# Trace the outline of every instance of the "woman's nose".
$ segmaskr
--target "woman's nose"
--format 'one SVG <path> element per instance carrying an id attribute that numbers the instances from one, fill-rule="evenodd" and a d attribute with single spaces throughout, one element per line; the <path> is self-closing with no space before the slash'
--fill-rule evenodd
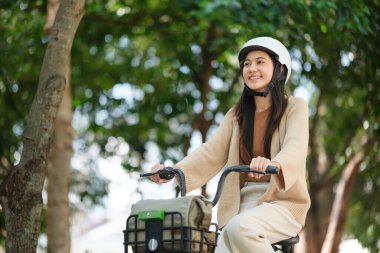
<path id="1" fill-rule="evenodd" d="M 257 66 L 254 64 L 252 64 L 248 66 L 248 70 L 249 72 L 253 72 L 257 71 Z"/>

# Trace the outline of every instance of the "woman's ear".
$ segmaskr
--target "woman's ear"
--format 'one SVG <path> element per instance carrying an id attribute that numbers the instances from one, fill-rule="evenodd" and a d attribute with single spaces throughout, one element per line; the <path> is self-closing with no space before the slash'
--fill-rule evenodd
<path id="1" fill-rule="evenodd" d="M 280 69 L 279 78 L 283 77 L 286 78 L 287 73 L 285 72 L 287 72 L 285 68 L 287 68 L 285 66 L 281 64 L 280 67 Z"/>
<path id="2" fill-rule="evenodd" d="M 284 66 L 282 64 L 278 63 L 276 64 L 278 64 L 280 68 L 279 71 L 277 69 L 277 78 L 281 78 L 284 74 Z"/>

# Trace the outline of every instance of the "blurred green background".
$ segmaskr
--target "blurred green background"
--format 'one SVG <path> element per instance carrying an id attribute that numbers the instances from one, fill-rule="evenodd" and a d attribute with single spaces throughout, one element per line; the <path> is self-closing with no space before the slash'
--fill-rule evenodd
<path id="1" fill-rule="evenodd" d="M 380 154 L 380 51 L 379 46 L 380 0 L 361 1 L 305 0 L 267 1 L 192 0 L 184 1 L 133 1 L 123 0 L 101 1 L 87 0 L 85 12 L 75 38 L 72 53 L 72 95 L 74 120 L 81 119 L 74 125 L 77 154 L 84 153 L 95 145 L 101 157 L 119 155 L 127 173 L 139 172 L 147 159 L 149 147 L 157 147 L 162 160 L 178 161 L 189 151 L 191 140 L 196 136 L 204 142 L 215 128 L 223 115 L 238 99 L 243 89 L 236 57 L 240 46 L 250 38 L 266 35 L 277 38 L 289 48 L 293 62 L 291 78 L 286 93 L 306 98 L 310 108 L 310 141 L 308 163 L 308 180 L 312 203 L 304 233 L 310 252 L 319 252 L 325 240 L 334 204 L 341 207 L 344 227 L 339 230 L 347 237 L 356 238 L 372 252 L 379 252 L 380 244 Z M 18 161 L 22 148 L 22 134 L 33 97 L 37 89 L 39 74 L 48 39 L 43 30 L 46 19 L 46 1 L 18 1 L 2 0 L 0 7 L 0 183 L 7 168 Z M 107 194 L 107 180 L 97 176 L 95 163 L 89 159 L 87 172 L 73 166 L 72 194 L 78 195 L 84 204 L 90 206 L 101 204 L 101 198 Z M 339 196 L 339 184 L 343 185 L 349 201 L 347 205 L 334 196 Z M 0 208 L 0 241 L 3 245 L 6 234 Z M 120 156 L 116 151 L 118 146 L 127 144 L 129 149 Z M 353 182 L 344 181 L 351 176 Z"/>

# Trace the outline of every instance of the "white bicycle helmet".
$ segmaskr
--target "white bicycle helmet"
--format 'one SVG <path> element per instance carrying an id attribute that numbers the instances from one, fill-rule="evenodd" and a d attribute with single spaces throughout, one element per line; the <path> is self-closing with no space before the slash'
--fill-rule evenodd
<path id="1" fill-rule="evenodd" d="M 247 54 L 251 51 L 255 49 L 266 51 L 270 53 L 275 56 L 276 60 L 278 61 L 287 68 L 287 74 L 285 82 L 285 85 L 289 79 L 291 72 L 291 58 L 289 52 L 285 46 L 279 41 L 273 38 L 269 37 L 258 37 L 250 40 L 245 43 L 240 50 L 238 55 L 239 63 L 241 66 Z"/>

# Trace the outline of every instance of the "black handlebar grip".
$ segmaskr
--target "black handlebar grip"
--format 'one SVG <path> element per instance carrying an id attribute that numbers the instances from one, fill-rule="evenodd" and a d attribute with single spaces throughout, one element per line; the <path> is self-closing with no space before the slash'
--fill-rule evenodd
<path id="1" fill-rule="evenodd" d="M 279 174 L 279 170 L 280 172 L 279 168 L 278 168 L 274 166 L 269 165 L 265 171 L 266 174 Z"/>
<path id="2" fill-rule="evenodd" d="M 164 179 L 169 180 L 173 178 L 174 178 L 175 174 L 175 173 L 172 168 L 168 167 L 166 167 L 163 169 L 158 171 L 158 173 L 161 179 Z"/>
<path id="3" fill-rule="evenodd" d="M 156 171 L 157 172 L 149 173 L 144 173 L 140 174 L 140 177 L 149 177 L 156 174 L 159 174 L 159 177 L 162 179 L 170 180 L 170 179 L 174 178 L 175 174 L 174 170 L 170 167 L 165 167 L 164 169 Z"/>
<path id="4" fill-rule="evenodd" d="M 164 168 L 155 172 L 151 173 L 144 173 L 140 174 L 140 177 L 149 177 L 153 175 L 158 174 L 161 179 L 171 180 L 172 179 L 177 175 L 179 176 L 179 183 L 181 191 L 181 195 L 182 197 L 185 196 L 187 191 L 186 192 L 185 178 L 184 174 L 180 169 L 176 169 L 171 167 L 164 167 Z"/>

